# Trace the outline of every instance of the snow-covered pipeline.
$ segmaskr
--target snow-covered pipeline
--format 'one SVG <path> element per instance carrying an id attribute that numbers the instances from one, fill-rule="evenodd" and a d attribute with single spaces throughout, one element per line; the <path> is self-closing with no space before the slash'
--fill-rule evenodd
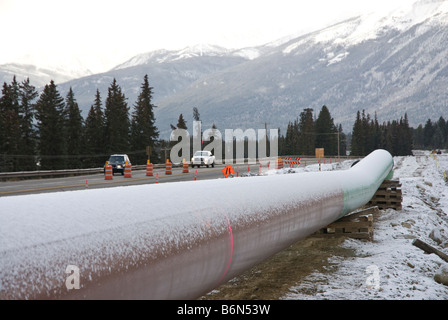
<path id="1" fill-rule="evenodd" d="M 392 172 L 393 160 L 388 151 L 376 150 L 351 168 L 343 171 L 318 172 L 232 179 L 223 179 L 86 190 L 0 198 L 0 299 L 195 299 L 274 254 L 368 202 L 386 177 Z M 73 288 L 75 280 L 68 266 L 79 267 L 79 289 Z"/>

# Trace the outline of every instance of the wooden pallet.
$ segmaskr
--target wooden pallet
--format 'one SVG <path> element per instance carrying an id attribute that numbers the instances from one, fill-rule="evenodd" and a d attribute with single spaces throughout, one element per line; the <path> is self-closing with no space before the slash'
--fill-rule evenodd
<path id="1" fill-rule="evenodd" d="M 373 218 L 374 214 L 379 212 L 378 207 L 369 207 L 369 208 L 354 212 L 348 215 L 343 217 L 338 220 L 319 230 L 311 236 L 314 237 L 346 237 L 351 238 L 368 240 L 372 241 L 374 233 L 373 230 Z"/>
<path id="2" fill-rule="evenodd" d="M 370 206 L 377 206 L 381 210 L 388 209 L 390 208 L 396 210 L 402 210 L 402 196 L 401 183 L 397 180 L 385 180 L 379 188 L 368 204 Z"/>

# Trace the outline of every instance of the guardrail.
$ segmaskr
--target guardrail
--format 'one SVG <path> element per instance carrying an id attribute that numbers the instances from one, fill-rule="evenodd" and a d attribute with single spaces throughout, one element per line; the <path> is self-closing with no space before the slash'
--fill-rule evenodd
<path id="1" fill-rule="evenodd" d="M 13 179 L 25 179 L 49 177 L 58 177 L 74 175 L 81 175 L 103 173 L 103 167 L 98 168 L 75 169 L 53 170 L 22 171 L 20 172 L 0 172 L 0 181 L 7 181 Z M 245 158 L 243 159 L 235 159 L 230 163 L 242 164 L 253 163 L 257 164 L 269 162 L 273 163 L 276 159 L 269 158 L 257 159 Z M 305 156 L 290 155 L 286 156 L 280 156 L 280 158 L 293 158 L 300 157 L 305 160 L 313 159 L 317 161 L 313 156 Z M 134 170 L 142 170 L 146 169 L 146 165 L 133 165 L 132 168 Z M 340 158 L 341 161 L 349 159 L 356 159 L 360 157 L 353 157 L 345 156 Z M 165 164 L 154 164 L 152 168 L 165 168 Z M 173 167 L 181 167 L 183 164 L 173 164 Z M 336 157 L 326 157 L 325 159 L 336 159 Z"/>
<path id="2" fill-rule="evenodd" d="M 100 167 L 100 168 L 75 169 L 53 170 L 41 170 L 33 171 L 11 172 L 0 172 L 0 181 L 4 181 L 14 179 L 28 179 L 32 178 L 53 177 L 58 177 L 74 175 L 83 175 L 92 174 L 103 173 L 104 168 Z M 142 170 L 146 168 L 146 165 L 136 165 L 132 166 L 133 170 Z M 166 166 L 163 164 L 155 164 L 153 168 L 163 168 Z"/>

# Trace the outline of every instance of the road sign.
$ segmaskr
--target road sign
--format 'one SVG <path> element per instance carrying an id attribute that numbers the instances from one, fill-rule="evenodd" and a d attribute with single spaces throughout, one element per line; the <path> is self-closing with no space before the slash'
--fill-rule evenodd
<path id="1" fill-rule="evenodd" d="M 230 165 L 229 165 L 223 169 L 222 170 L 223 173 L 226 178 L 227 178 L 229 174 L 234 175 L 235 172 L 232 166 Z"/>

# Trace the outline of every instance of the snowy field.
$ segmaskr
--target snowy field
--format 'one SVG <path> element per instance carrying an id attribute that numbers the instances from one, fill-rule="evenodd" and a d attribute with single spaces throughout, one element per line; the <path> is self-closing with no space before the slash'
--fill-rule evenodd
<path id="1" fill-rule="evenodd" d="M 306 299 L 355 300 L 379 299 L 398 300 L 448 300 L 448 286 L 440 284 L 434 280 L 434 276 L 439 273 L 448 272 L 448 263 L 434 254 L 428 254 L 411 244 L 417 238 L 448 254 L 448 186 L 444 179 L 444 171 L 448 169 L 448 154 L 444 154 L 434 157 L 428 152 L 415 151 L 415 156 L 394 157 L 395 170 L 394 179 L 399 178 L 402 185 L 403 199 L 401 212 L 390 209 L 382 211 L 379 217 L 374 222 L 374 241 L 370 242 L 348 239 L 342 245 L 347 248 L 355 249 L 356 256 L 351 258 L 334 257 L 333 262 L 339 266 L 335 272 L 324 274 L 315 272 L 295 287 L 290 288 L 290 292 L 282 298 L 288 300 Z M 318 289 L 314 296 L 300 293 L 307 292 L 307 288 Z M 323 165 L 322 170 L 335 169 L 336 164 L 330 165 Z M 316 166 L 309 166 L 305 170 L 316 170 Z"/>

